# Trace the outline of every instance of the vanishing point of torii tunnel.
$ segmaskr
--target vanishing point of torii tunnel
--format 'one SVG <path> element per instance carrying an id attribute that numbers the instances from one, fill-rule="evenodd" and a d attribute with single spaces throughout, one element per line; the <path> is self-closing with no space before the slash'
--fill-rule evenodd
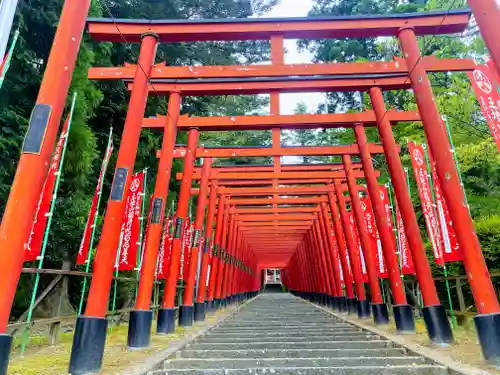
<path id="1" fill-rule="evenodd" d="M 86 307 L 77 321 L 69 369 L 73 375 L 100 371 L 106 336 L 106 314 L 125 203 L 123 199 L 131 181 L 141 128 L 156 128 L 164 133 L 150 214 L 135 309 L 130 313 L 128 347 L 135 348 L 148 347 L 153 329 L 152 290 L 163 226 L 173 158 L 183 158 L 184 170 L 177 178 L 181 180 L 169 267 L 161 306 L 157 318 L 156 333 L 172 334 L 177 324 L 188 326 L 225 305 L 249 300 L 260 293 L 262 269 L 279 268 L 283 285 L 293 294 L 331 309 L 338 314 L 349 313 L 382 325 L 394 318 L 398 333 L 415 332 L 414 313 L 406 298 L 394 236 L 371 156 L 378 154 L 385 156 L 424 304 L 423 314 L 430 341 L 445 344 L 454 340 L 444 306 L 438 298 L 399 153 L 391 128 L 400 122 L 420 121 L 435 162 L 437 175 L 457 237 L 478 313 L 474 321 L 485 358 L 495 363 L 500 359 L 500 309 L 467 206 L 447 137 L 427 75 L 434 72 L 472 71 L 476 64 L 470 59 L 439 59 L 421 56 L 417 41 L 418 36 L 461 32 L 467 27 L 471 14 L 470 10 L 357 17 L 278 19 L 159 20 L 155 21 L 86 19 L 89 1 L 66 1 L 0 230 L 0 375 L 5 375 L 13 338 L 5 333 L 23 261 L 23 247 L 48 168 L 84 27 L 95 41 L 141 43 L 137 65 L 90 68 L 89 80 L 125 80 L 131 94 Z M 392 61 L 295 65 L 284 65 L 284 38 L 393 37 L 398 39 L 403 54 Z M 271 65 L 210 67 L 206 66 L 176 67 L 155 63 L 156 46 L 162 42 L 257 40 L 271 40 Z M 279 94 L 289 92 L 335 92 L 339 91 L 368 92 L 373 109 L 358 113 L 280 115 Z M 271 94 L 269 116 L 207 117 L 180 116 L 182 98 L 189 96 Z M 355 134 L 356 144 L 306 147 L 282 147 L 280 140 L 280 129 L 309 129 L 347 127 Z M 272 146 L 259 148 L 203 147 L 198 144 L 199 131 L 272 130 Z M 493 0 L 469 1 L 496 67 L 500 69 L 500 47 L 495 22 L 500 16 Z M 197 201 L 191 257 L 181 307 L 174 308 L 184 226 L 188 213 L 188 200 L 195 194 Z M 372 211 L 393 300 L 391 313 L 382 297 L 377 261 L 378 251 L 365 224 L 366 207 Z M 383 91 L 412 89 L 418 111 L 398 112 L 384 103 Z M 211 166 L 214 158 L 273 157 L 273 165 Z M 281 165 L 279 157 L 292 156 L 338 156 L 342 163 Z M 153 118 L 144 116 L 148 95 L 168 95 L 168 112 Z M 364 128 L 377 127 L 381 144 L 369 144 Z M 176 134 L 188 131 L 188 145 L 176 145 Z M 202 159 L 202 167 L 195 167 L 195 161 Z M 193 189 L 193 181 L 199 182 L 199 188 Z"/>

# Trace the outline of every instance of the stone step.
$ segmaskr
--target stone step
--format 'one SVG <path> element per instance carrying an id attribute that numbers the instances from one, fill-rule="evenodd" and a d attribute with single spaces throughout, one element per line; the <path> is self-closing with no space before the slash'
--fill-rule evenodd
<path id="1" fill-rule="evenodd" d="M 381 367 L 375 366 L 329 367 L 274 367 L 271 372 L 269 368 L 226 369 L 182 369 L 158 370 L 147 374 L 150 375 L 271 375 L 330 375 L 448 375 L 448 371 L 445 367 L 428 365 L 420 365 L 416 366 L 407 365 Z"/>
<path id="2" fill-rule="evenodd" d="M 147 375 L 320 375 L 324 374 L 341 375 L 448 375 L 447 369 L 433 364 L 420 356 L 408 355 L 407 351 L 392 342 L 370 332 L 359 328 L 333 316 L 294 296 L 287 294 L 260 295 L 227 321 L 164 361 L 162 370 L 151 372 Z"/>
<path id="3" fill-rule="evenodd" d="M 353 357 L 355 358 L 370 357 L 396 357 L 405 355 L 406 350 L 402 348 L 380 348 L 346 349 L 342 348 L 340 349 L 270 349 L 222 350 L 218 349 L 214 350 L 184 350 L 176 354 L 177 358 L 203 358 L 212 359 L 221 358 L 225 359 L 234 358 L 240 359 L 247 358 L 251 359 L 268 358 L 341 358 Z"/>
<path id="4" fill-rule="evenodd" d="M 260 318 L 256 320 L 245 319 L 228 321 L 224 326 L 247 326 L 259 324 L 262 325 L 277 325 L 281 326 L 302 324 L 348 324 L 340 320 L 333 318 L 326 317 L 324 318 L 319 316 L 316 320 L 311 317 L 307 318 L 298 318 L 300 317 L 286 320 L 275 318 L 276 319 L 264 318 Z"/>
<path id="5" fill-rule="evenodd" d="M 240 343 L 244 342 L 248 343 L 255 342 L 266 342 L 287 341 L 291 341 L 295 342 L 300 341 L 312 342 L 323 341 L 331 341 L 329 342 L 342 341 L 377 340 L 381 338 L 379 336 L 360 332 L 355 334 L 344 333 L 335 335 L 335 338 L 331 335 L 327 336 L 323 334 L 313 335 L 280 335 L 277 341 L 278 335 L 259 336 L 261 337 L 249 336 L 244 337 L 236 336 L 220 335 L 210 334 L 198 339 L 197 342 L 201 343 L 218 342 L 223 343 L 240 342 Z"/>
<path id="6" fill-rule="evenodd" d="M 318 329 L 313 330 L 309 329 L 304 329 L 271 331 L 267 330 L 257 331 L 259 330 L 251 331 L 238 331 L 226 330 L 219 329 L 212 331 L 212 335 L 232 337 L 239 337 L 276 336 L 274 337 L 283 336 L 287 336 L 291 337 L 298 336 L 324 336 L 328 335 L 332 337 L 336 337 L 359 333 L 361 333 L 361 330 L 351 329 L 340 330 Z"/>
<path id="7" fill-rule="evenodd" d="M 189 349 L 194 350 L 228 350 L 251 349 L 335 349 L 339 348 L 350 349 L 381 348 L 386 348 L 393 347 L 393 343 L 388 340 L 373 340 L 371 341 L 297 341 L 277 342 L 273 341 L 267 342 L 253 342 L 211 343 L 197 343 L 189 345 Z"/>
<path id="8" fill-rule="evenodd" d="M 331 329 L 336 328 L 336 329 L 343 328 L 358 328 L 352 325 L 348 324 L 330 322 L 320 323 L 312 323 L 306 322 L 302 323 L 295 322 L 292 324 L 274 324 L 267 322 L 264 324 L 254 324 L 256 325 L 248 324 L 226 324 L 220 327 L 220 329 L 248 330 L 265 329 L 284 330 L 305 328 L 316 329 L 327 328 Z"/>
<path id="9" fill-rule="evenodd" d="M 255 329 L 247 329 L 227 328 L 223 327 L 215 329 L 212 332 L 215 334 L 224 334 L 253 335 L 260 335 L 273 334 L 278 333 L 283 335 L 288 334 L 293 335 L 301 333 L 311 333 L 315 334 L 317 333 L 328 334 L 333 335 L 341 333 L 354 333 L 361 332 L 361 329 L 354 327 L 327 327 L 323 328 L 319 327 L 309 327 L 304 327 L 282 328 L 281 329 L 263 328 L 255 327 Z"/>
<path id="10" fill-rule="evenodd" d="M 358 358 L 352 357 L 322 358 L 269 358 L 261 359 L 239 358 L 231 358 L 227 359 L 221 358 L 205 358 L 201 359 L 191 358 L 168 360 L 164 362 L 164 369 L 245 369 L 259 367 L 275 368 L 278 367 L 312 367 L 316 366 L 320 367 L 363 366 L 383 366 L 410 365 L 425 364 L 425 360 L 421 357 L 405 356 L 398 356 L 396 357 L 362 357 Z"/>

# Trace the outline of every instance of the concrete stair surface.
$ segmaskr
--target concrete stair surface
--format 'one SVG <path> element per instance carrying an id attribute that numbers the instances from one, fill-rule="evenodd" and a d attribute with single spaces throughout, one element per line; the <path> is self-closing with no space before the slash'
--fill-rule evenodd
<path id="1" fill-rule="evenodd" d="M 341 375 L 448 375 L 448 370 L 444 367 L 433 363 L 423 357 L 410 353 L 404 348 L 390 341 L 348 323 L 339 318 L 327 314 L 320 309 L 290 294 L 269 293 L 261 295 L 246 305 L 237 313 L 223 323 L 172 356 L 163 363 L 163 369 L 150 372 L 150 375 L 238 375 L 251 374 L 294 375 L 332 374 Z"/>

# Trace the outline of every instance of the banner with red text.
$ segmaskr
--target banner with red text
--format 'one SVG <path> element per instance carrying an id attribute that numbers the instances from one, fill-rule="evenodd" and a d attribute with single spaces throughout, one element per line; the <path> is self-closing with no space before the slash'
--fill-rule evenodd
<path id="1" fill-rule="evenodd" d="M 434 257 L 436 264 L 443 266 L 444 265 L 443 252 L 443 243 L 439 226 L 439 222 L 435 212 L 430 183 L 426 165 L 424 150 L 422 146 L 418 146 L 411 142 L 408 143 L 411 159 L 415 177 L 417 184 L 423 214 L 425 219 L 428 235 L 433 249 Z"/>
<path id="2" fill-rule="evenodd" d="M 393 235 L 393 242 L 396 243 L 395 241 L 394 226 L 392 212 L 389 196 L 389 193 L 385 185 L 380 185 L 379 188 L 379 192 L 380 198 L 383 203 L 384 209 L 386 216 L 386 220 L 390 229 L 390 230 Z"/>
<path id="3" fill-rule="evenodd" d="M 76 265 L 82 265 L 86 263 L 88 258 L 88 254 L 90 249 L 90 243 L 93 229 L 94 229 L 95 218 L 97 214 L 98 208 L 99 197 L 101 190 L 108 163 L 111 155 L 113 151 L 113 147 L 111 143 L 110 143 L 103 160 L 99 177 L 94 195 L 82 239 L 77 256 Z"/>
<path id="4" fill-rule="evenodd" d="M 147 219 L 145 228 L 143 232 L 142 241 L 141 246 L 140 244 L 141 254 L 139 259 L 140 263 L 138 267 L 140 269 L 142 269 L 142 263 L 144 259 L 144 255 L 147 243 L 147 236 L 149 229 L 152 215 L 153 211 L 153 195 L 151 195 L 148 213 L 148 217 Z M 143 194 L 144 197 L 147 191 L 147 187 L 145 185 L 144 190 L 144 196 Z"/>
<path id="5" fill-rule="evenodd" d="M 351 210 L 349 213 L 348 211 L 348 216 L 350 225 L 350 229 L 352 236 L 353 241 L 355 245 L 358 250 L 360 256 L 361 268 L 363 280 L 363 282 L 368 282 L 368 278 L 366 264 L 363 253 L 363 248 L 362 248 L 358 231 L 353 212 Z"/>
<path id="6" fill-rule="evenodd" d="M 170 262 L 171 252 L 173 240 L 173 237 L 171 233 L 171 229 L 173 221 L 169 213 L 167 216 L 164 226 L 164 229 L 162 234 L 158 256 L 156 276 L 158 280 L 166 279 Z"/>
<path id="7" fill-rule="evenodd" d="M 497 92 L 500 94 L 500 74 L 496 68 L 494 62 L 490 59 L 486 61 L 486 65 L 487 65 L 490 71 L 493 75 Z"/>
<path id="8" fill-rule="evenodd" d="M 344 280 L 342 267 L 340 259 L 340 253 L 336 235 L 333 229 L 334 228 L 330 228 L 332 234 L 333 244 L 333 252 L 337 255 L 339 270 L 340 275 L 339 276 L 341 281 L 343 282 Z"/>
<path id="9" fill-rule="evenodd" d="M 191 250 L 190 245 L 191 244 L 192 226 L 190 218 L 189 218 L 184 221 L 184 226 L 181 251 L 182 251 L 181 256 L 180 269 L 179 276 L 179 280 L 183 280 L 186 281 L 189 267 Z"/>
<path id="10" fill-rule="evenodd" d="M 497 72 L 490 70 L 489 65 L 478 65 L 473 71 L 468 73 L 470 79 L 484 116 L 487 121 L 489 127 L 498 149 L 500 150 L 500 92 L 499 92 L 496 80 Z"/>
<path id="11" fill-rule="evenodd" d="M 361 207 L 364 213 L 365 227 L 372 241 L 372 247 L 375 251 L 377 268 L 377 276 L 380 278 L 388 278 L 388 273 L 385 261 L 383 254 L 381 243 L 375 220 L 371 202 L 370 198 L 367 196 L 364 197 L 360 198 Z"/>
<path id="12" fill-rule="evenodd" d="M 122 271 L 133 270 L 137 268 L 137 258 L 139 246 L 140 230 L 140 221 L 144 183 L 144 172 L 139 172 L 133 176 L 130 185 L 126 199 L 125 207 L 125 212 L 122 225 L 121 234 L 121 244 L 119 252 L 118 270 Z"/>
<path id="13" fill-rule="evenodd" d="M 25 245 L 25 254 L 24 261 L 31 261 L 35 260 L 40 256 L 47 223 L 54 191 L 57 175 L 59 168 L 62 151 L 67 138 L 70 117 L 69 115 L 65 122 L 64 126 L 57 143 L 51 162 L 47 176 L 40 197 L 36 210 L 35 215 L 30 234 Z"/>
<path id="14" fill-rule="evenodd" d="M 344 243 L 344 247 L 346 251 L 345 258 L 346 258 L 346 262 L 348 270 L 348 276 L 350 277 L 351 281 L 353 276 L 351 267 L 349 250 L 347 246 L 345 238 L 343 239 Z"/>
<path id="15" fill-rule="evenodd" d="M 396 224 L 398 236 L 398 247 L 400 258 L 401 266 L 400 264 L 401 271 L 403 275 L 416 275 L 414 264 L 410 250 L 407 238 L 401 213 L 397 204 L 395 208 L 396 212 Z"/>
<path id="16" fill-rule="evenodd" d="M 441 232 L 441 236 L 443 243 L 443 258 L 444 262 L 449 262 L 462 261 L 463 259 L 452 223 L 448 208 L 440 186 L 434 161 L 431 154 L 430 150 L 428 150 L 428 154 L 431 167 L 432 178 L 435 196 L 436 207 L 438 220 Z"/>

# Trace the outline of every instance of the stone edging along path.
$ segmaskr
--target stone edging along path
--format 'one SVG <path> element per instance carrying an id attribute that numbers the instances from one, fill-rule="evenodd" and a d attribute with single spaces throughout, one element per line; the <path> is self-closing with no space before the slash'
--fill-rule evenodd
<path id="1" fill-rule="evenodd" d="M 162 364 L 165 360 L 197 339 L 207 334 L 214 329 L 237 313 L 242 308 L 260 296 L 259 294 L 257 296 L 240 305 L 233 308 L 223 315 L 219 316 L 215 322 L 206 322 L 197 327 L 187 328 L 188 332 L 182 339 L 169 342 L 166 349 L 145 358 L 139 363 L 129 368 L 122 371 L 116 375 L 146 375 L 150 372 L 161 368 Z"/>

